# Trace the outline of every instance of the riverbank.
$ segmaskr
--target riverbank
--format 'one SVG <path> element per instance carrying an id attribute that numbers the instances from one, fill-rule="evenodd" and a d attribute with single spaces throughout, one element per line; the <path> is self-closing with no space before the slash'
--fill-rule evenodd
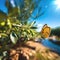
<path id="1" fill-rule="evenodd" d="M 12 60 L 55 60 L 60 57 L 60 55 L 55 52 L 54 52 L 40 43 L 32 41 L 28 41 L 27 43 L 21 46 L 18 44 L 15 46 L 14 47 L 14 48 L 10 50 L 9 55 L 10 53 L 10 57 L 8 57 Z"/>

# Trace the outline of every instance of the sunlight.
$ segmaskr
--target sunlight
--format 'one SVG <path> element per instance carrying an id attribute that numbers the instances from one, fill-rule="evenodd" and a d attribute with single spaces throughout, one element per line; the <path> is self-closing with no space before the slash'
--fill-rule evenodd
<path id="1" fill-rule="evenodd" d="M 43 24 L 39 24 L 38 22 L 37 26 L 37 30 L 36 28 L 37 32 L 40 32 L 42 28 Z"/>
<path id="2" fill-rule="evenodd" d="M 55 0 L 54 3 L 56 5 L 56 9 L 60 9 L 60 0 Z"/>
<path id="3" fill-rule="evenodd" d="M 13 7 L 15 7 L 14 0 L 11 0 L 11 3 Z"/>

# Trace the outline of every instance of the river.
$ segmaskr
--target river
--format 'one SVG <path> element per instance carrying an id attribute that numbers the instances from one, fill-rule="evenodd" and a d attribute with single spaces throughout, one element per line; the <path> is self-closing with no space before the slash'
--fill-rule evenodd
<path id="1" fill-rule="evenodd" d="M 51 50 L 60 54 L 60 45 L 59 45 L 55 43 L 54 42 L 58 42 L 53 40 L 53 43 L 51 40 L 46 39 L 42 39 L 40 42 L 45 46 L 51 49 Z"/>

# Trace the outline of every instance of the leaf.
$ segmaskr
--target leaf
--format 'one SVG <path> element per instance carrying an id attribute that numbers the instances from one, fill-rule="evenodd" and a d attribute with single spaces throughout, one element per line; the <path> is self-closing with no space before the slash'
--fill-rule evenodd
<path id="1" fill-rule="evenodd" d="M 7 21 L 7 23 L 10 29 L 11 28 L 12 28 L 11 22 L 8 18 Z"/>
<path id="2" fill-rule="evenodd" d="M 32 21 L 34 22 L 31 22 L 29 27 L 32 27 L 36 22 L 37 21 Z"/>
<path id="3" fill-rule="evenodd" d="M 37 27 L 31 27 L 31 29 L 37 29 Z"/>
<path id="4" fill-rule="evenodd" d="M 9 17 L 17 17 L 18 15 L 18 8 L 16 7 L 12 8 L 14 9 L 9 9 L 11 10 L 8 14 Z"/>
<path id="5" fill-rule="evenodd" d="M 8 10 L 8 15 L 9 17 L 13 17 L 18 15 L 18 7 L 13 7 L 10 1 L 8 0 L 6 0 L 6 6 Z"/>
<path id="6" fill-rule="evenodd" d="M 10 34 L 10 38 L 13 44 L 16 44 L 18 39 L 17 35 L 13 32 Z"/>
<path id="7" fill-rule="evenodd" d="M 8 35 L 4 33 L 0 33 L 0 38 L 5 37 Z"/>
<path id="8" fill-rule="evenodd" d="M 6 19 L 7 18 L 7 14 L 0 10 L 0 19 Z"/>
<path id="9" fill-rule="evenodd" d="M 3 56 L 7 56 L 7 51 L 4 51 L 3 54 Z"/>
<path id="10" fill-rule="evenodd" d="M 31 35 L 33 36 L 34 35 L 34 31 L 32 30 L 30 30 Z"/>

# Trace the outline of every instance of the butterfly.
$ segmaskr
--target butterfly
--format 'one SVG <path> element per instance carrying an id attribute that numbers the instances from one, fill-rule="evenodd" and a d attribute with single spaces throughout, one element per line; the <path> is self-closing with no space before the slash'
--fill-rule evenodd
<path id="1" fill-rule="evenodd" d="M 44 38 L 48 38 L 50 35 L 51 29 L 48 25 L 47 27 L 47 24 L 45 24 L 42 29 L 41 32 L 41 37 Z"/>

